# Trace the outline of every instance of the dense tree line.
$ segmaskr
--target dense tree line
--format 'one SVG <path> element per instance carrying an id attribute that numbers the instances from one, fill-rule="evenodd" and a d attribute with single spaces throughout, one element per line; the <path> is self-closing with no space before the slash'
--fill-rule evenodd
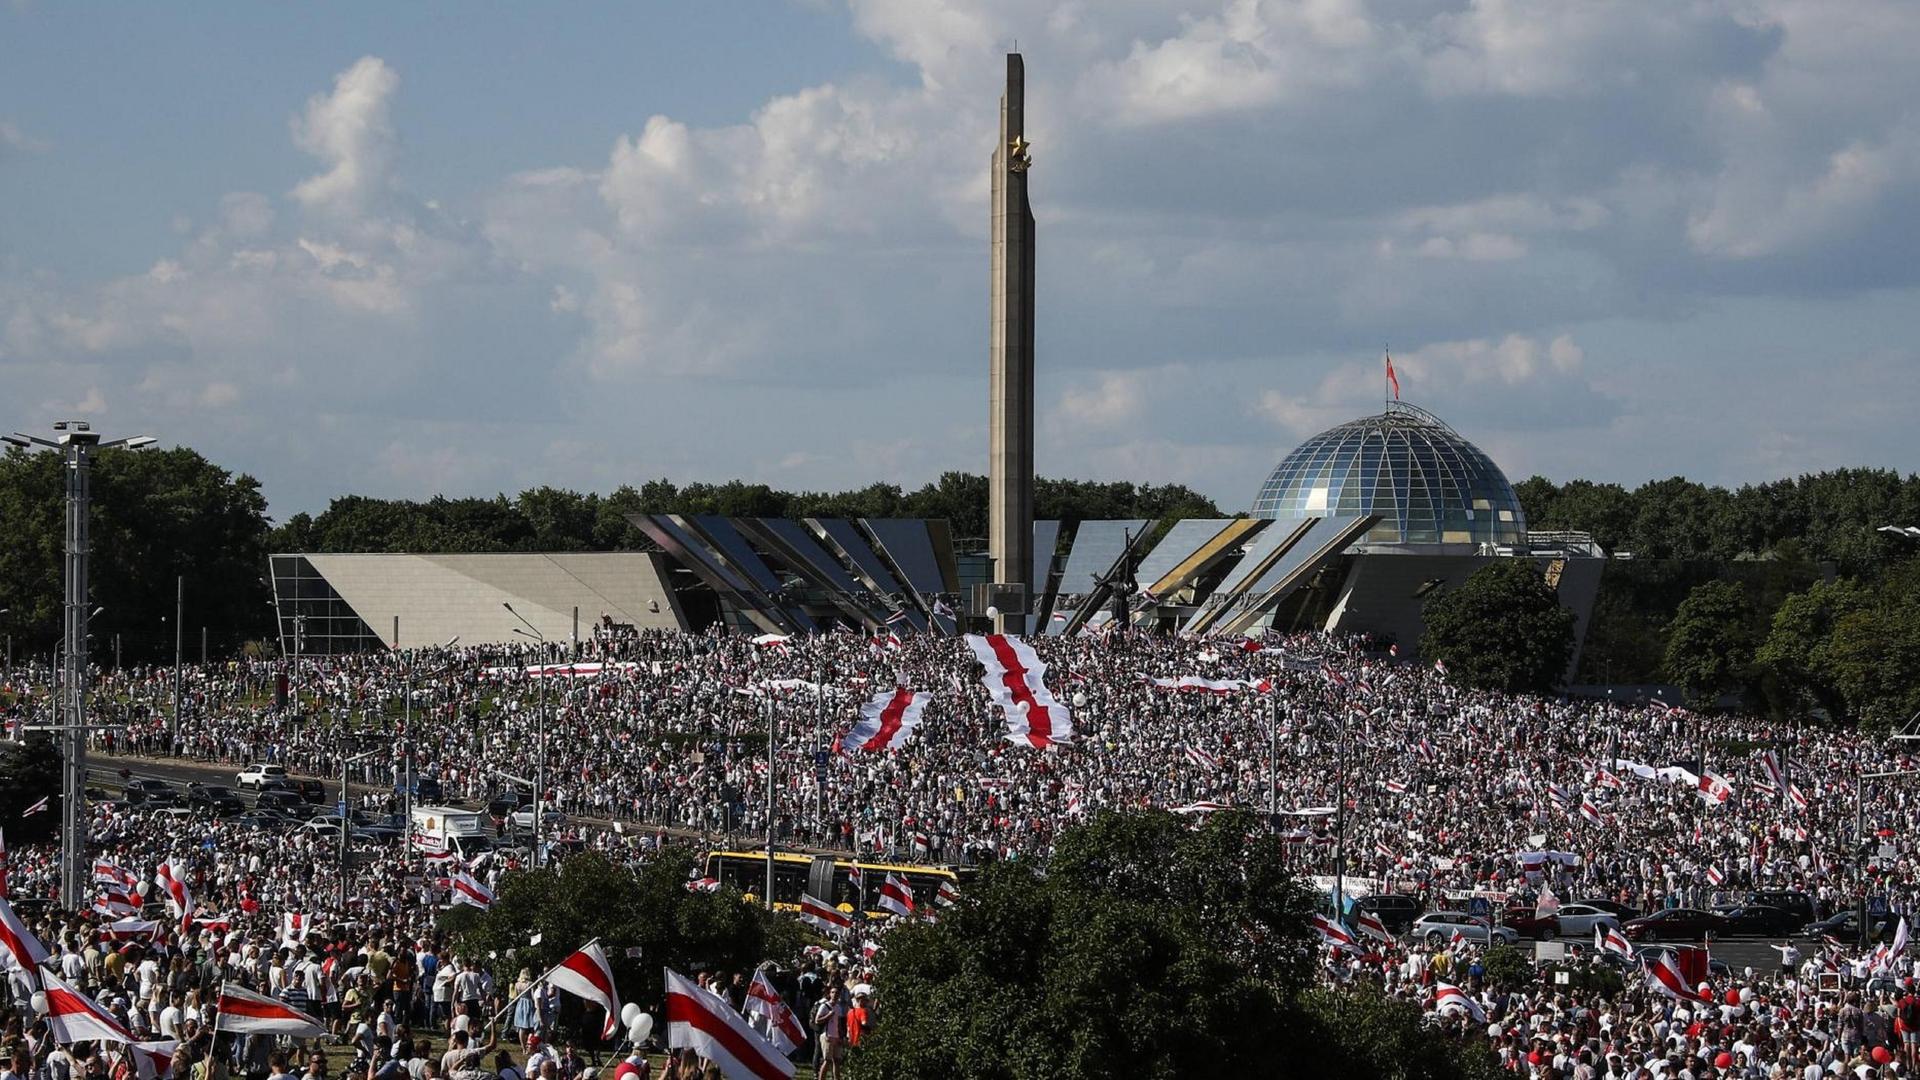
<path id="1" fill-rule="evenodd" d="M 90 593 L 102 611 L 90 623 L 93 657 L 111 662 L 116 638 L 128 663 L 173 657 L 177 576 L 186 579 L 185 650 L 197 658 L 201 626 L 207 628 L 210 654 L 225 655 L 271 628 L 265 542 L 269 529 L 265 498 L 252 476 L 231 474 L 188 448 L 151 451 L 109 450 L 97 455 L 92 475 Z M 61 636 L 64 590 L 65 470 L 59 453 L 10 450 L 0 457 L 0 602 L 0 631 L 11 636 L 18 659 L 37 654 L 46 660 Z"/>
<path id="2" fill-rule="evenodd" d="M 1560 485 L 1537 475 L 1515 486 L 1532 531 L 1567 529 L 1589 532 L 1608 552 L 1630 552 L 1635 559 L 1726 560 L 1766 558 L 1832 563 L 1847 572 L 1858 572 L 1907 555 L 1915 541 L 1877 531 L 1879 526 L 1920 524 L 1920 475 L 1903 476 L 1892 470 L 1859 468 L 1835 470 L 1730 490 L 1673 477 L 1629 490 L 1620 485 L 1573 480 Z"/>
<path id="3" fill-rule="evenodd" d="M 648 547 L 645 537 L 626 520 L 631 513 L 710 514 L 739 517 L 910 517 L 948 520 L 958 541 L 986 537 L 987 478 L 973 474 L 950 472 L 914 491 L 881 482 L 841 493 L 792 492 L 744 482 L 675 484 L 665 479 L 620 488 L 605 496 L 542 486 L 510 497 L 449 499 L 439 497 L 423 502 L 342 496 L 317 516 L 296 514 L 274 532 L 269 545 L 276 551 L 395 552 L 624 550 Z M 1118 518 L 1169 519 L 1222 516 L 1214 503 L 1183 485 L 1137 485 L 1130 482 L 1096 482 L 1041 478 L 1036 482 L 1035 517 L 1076 521 Z"/>

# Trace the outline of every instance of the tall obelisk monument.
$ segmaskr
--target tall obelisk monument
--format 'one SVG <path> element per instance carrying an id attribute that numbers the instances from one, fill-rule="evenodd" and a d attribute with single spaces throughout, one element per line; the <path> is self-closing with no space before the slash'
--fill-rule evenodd
<path id="1" fill-rule="evenodd" d="M 1028 145 L 1024 137 L 1024 67 L 1020 54 L 1010 53 L 1001 105 L 999 141 L 991 158 L 991 203 L 989 549 L 997 584 L 1022 584 L 1028 598 L 1022 609 L 1031 607 L 1034 463 L 1034 280 L 1035 226 L 1028 199 Z M 1025 611 L 1002 611 L 998 631 L 1025 632 Z"/>

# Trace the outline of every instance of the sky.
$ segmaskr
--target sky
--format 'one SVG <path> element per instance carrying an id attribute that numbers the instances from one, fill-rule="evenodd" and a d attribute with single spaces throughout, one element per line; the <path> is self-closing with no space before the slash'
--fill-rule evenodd
<path id="1" fill-rule="evenodd" d="M 55 419 L 85 419 L 110 436 L 149 433 L 259 478 L 279 520 L 347 493 L 407 498 L 739 478 L 802 491 L 925 481 L 986 467 L 988 172 L 1006 51 L 1025 55 L 1037 244 L 1037 470 L 1048 476 L 1188 484 L 1238 511 L 1288 449 L 1323 428 L 1380 409 L 1389 347 L 1406 399 L 1432 409 L 1493 456 L 1515 482 L 1534 474 L 1633 483 L 1675 475 L 1731 486 L 1849 465 L 1920 469 L 1912 423 L 1920 391 L 1920 4 L 1904 0 L 746 0 L 724 3 L 149 5 L 0 0 L 0 425 L 43 434 Z"/>

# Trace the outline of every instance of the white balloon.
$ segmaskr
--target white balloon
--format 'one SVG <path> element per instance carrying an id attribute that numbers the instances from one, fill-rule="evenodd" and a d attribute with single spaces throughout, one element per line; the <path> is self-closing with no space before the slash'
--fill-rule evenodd
<path id="1" fill-rule="evenodd" d="M 642 1012 L 629 1024 L 628 1031 L 629 1039 L 636 1044 L 645 1042 L 651 1033 L 654 1025 L 654 1021 L 650 1014 Z"/>
<path id="2" fill-rule="evenodd" d="M 642 1011 L 640 1006 L 633 1002 L 628 1002 L 623 1007 L 620 1014 L 621 1024 L 631 1028 Z"/>
<path id="3" fill-rule="evenodd" d="M 989 606 L 986 610 L 985 614 L 988 619 L 998 619 L 1000 612 L 997 606 Z"/>
<path id="4" fill-rule="evenodd" d="M 136 895 L 144 898 L 148 893 L 150 889 L 150 882 L 143 880 L 136 883 L 135 888 Z"/>
<path id="5" fill-rule="evenodd" d="M 31 995 L 30 1006 L 35 1016 L 45 1016 L 48 1011 L 48 1000 L 45 992 L 37 991 Z"/>

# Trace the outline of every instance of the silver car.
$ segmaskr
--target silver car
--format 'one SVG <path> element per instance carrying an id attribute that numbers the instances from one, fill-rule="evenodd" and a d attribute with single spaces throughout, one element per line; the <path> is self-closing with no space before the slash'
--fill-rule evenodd
<path id="1" fill-rule="evenodd" d="M 1425 913 L 1415 920 L 1410 933 L 1415 940 L 1423 940 L 1432 947 L 1448 943 L 1457 935 L 1471 943 L 1487 944 L 1493 941 L 1511 945 L 1517 941 L 1518 934 L 1510 928 L 1493 926 L 1484 918 L 1457 911 L 1437 911 Z"/>
<path id="2" fill-rule="evenodd" d="M 1565 937 L 1592 938 L 1596 928 L 1602 926 L 1616 930 L 1620 930 L 1620 921 L 1614 913 L 1588 904 L 1568 903 L 1560 906 L 1556 913 L 1558 935 Z"/>

